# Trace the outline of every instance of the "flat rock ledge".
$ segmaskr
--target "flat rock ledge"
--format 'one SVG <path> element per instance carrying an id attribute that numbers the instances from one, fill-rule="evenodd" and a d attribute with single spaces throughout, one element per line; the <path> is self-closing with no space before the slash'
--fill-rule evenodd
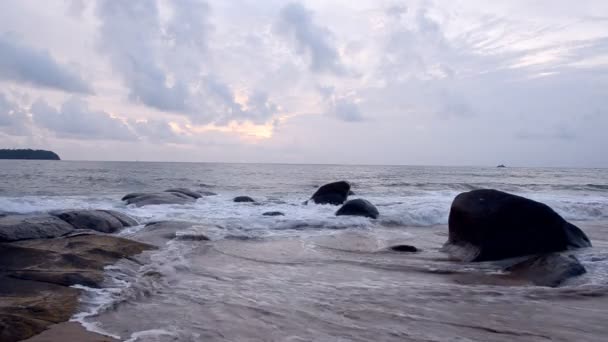
<path id="1" fill-rule="evenodd" d="M 91 233 L 54 238 L 32 239 L 10 242 L 0 242 L 0 341 L 6 342 L 19 341 L 40 333 L 51 325 L 67 321 L 77 309 L 80 291 L 69 286 L 78 284 L 93 287 L 100 287 L 104 277 L 104 267 L 113 264 L 122 258 L 129 258 L 153 247 L 146 244 L 113 236 Z"/>

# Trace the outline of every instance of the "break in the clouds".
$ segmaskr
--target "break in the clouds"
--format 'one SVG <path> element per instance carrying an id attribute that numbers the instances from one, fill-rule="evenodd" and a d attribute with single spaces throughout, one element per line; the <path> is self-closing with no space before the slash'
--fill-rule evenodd
<path id="1" fill-rule="evenodd" d="M 470 0 L 454 2 L 428 0 L 392 1 L 302 1 L 132 0 L 60 1 L 50 2 L 6 0 L 0 3 L 0 141 L 11 148 L 38 141 L 47 147 L 66 146 L 63 141 L 83 140 L 82 148 L 70 147 L 65 158 L 88 158 L 90 142 L 120 144 L 112 159 L 138 159 L 143 155 L 159 160 L 193 160 L 325 163 L 537 165 L 608 166 L 608 157 L 595 151 L 607 149 L 608 105 L 608 25 L 608 3 L 598 0 L 575 3 L 568 1 L 492 1 Z"/>

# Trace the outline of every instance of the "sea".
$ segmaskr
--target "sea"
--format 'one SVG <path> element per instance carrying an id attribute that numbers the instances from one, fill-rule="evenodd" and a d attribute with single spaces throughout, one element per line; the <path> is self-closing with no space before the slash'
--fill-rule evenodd
<path id="1" fill-rule="evenodd" d="M 107 267 L 105 286 L 97 289 L 82 287 L 81 310 L 72 317 L 90 330 L 126 341 L 370 341 L 606 341 L 608 330 L 608 169 L 560 168 L 325 165 L 63 161 L 0 161 L 0 212 L 27 213 L 76 208 L 117 210 L 133 217 L 141 224 L 122 231 L 117 235 L 147 242 L 145 223 L 168 220 L 195 222 L 184 234 L 207 236 L 211 241 L 169 239 L 138 258 Z M 555 288 L 506 283 L 494 279 L 501 275 L 501 266 L 489 263 L 465 264 L 449 260 L 439 249 L 447 239 L 447 222 L 451 202 L 459 193 L 482 188 L 498 189 L 543 202 L 588 233 L 595 247 L 577 253 L 588 273 Z M 337 180 L 349 180 L 354 194 L 349 198 L 365 198 L 381 212 L 378 219 L 336 216 L 337 206 L 304 204 L 319 186 Z M 120 200 L 127 193 L 165 190 L 180 187 L 214 194 L 185 205 L 154 205 L 137 208 Z M 387 246 L 403 243 L 414 245 L 423 251 L 413 255 L 386 251 Z M 256 203 L 234 203 L 232 198 L 243 195 L 252 197 Z M 281 211 L 285 216 L 262 216 L 266 211 Z"/>

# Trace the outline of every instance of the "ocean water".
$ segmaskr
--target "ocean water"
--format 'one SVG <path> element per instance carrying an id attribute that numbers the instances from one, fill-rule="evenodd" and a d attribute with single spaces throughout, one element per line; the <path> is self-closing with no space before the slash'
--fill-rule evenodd
<path id="1" fill-rule="evenodd" d="M 608 231 L 608 169 L 587 169 L 460 167 L 176 163 L 123 162 L 1 161 L 0 166 L 0 211 L 26 213 L 71 208 L 114 209 L 135 217 L 142 225 L 122 231 L 119 235 L 144 241 L 151 239 L 143 224 L 160 220 L 181 220 L 194 222 L 198 225 L 175 234 L 203 234 L 211 238 L 210 242 L 173 240 L 162 242 L 157 250 L 143 254 L 139 262 L 125 261 L 107 268 L 107 285 L 101 289 L 83 288 L 82 311 L 73 317 L 90 329 L 130 341 L 368 341 L 373 338 L 385 341 L 470 341 L 603 340 L 608 331 L 601 322 L 608 312 Z M 479 188 L 495 188 L 547 203 L 568 220 L 573 221 L 589 234 L 595 247 L 577 255 L 589 272 L 558 289 L 496 284 L 489 278 L 500 270 L 494 265 L 465 265 L 448 261 L 439 249 L 447 237 L 447 220 L 451 201 L 458 193 Z M 336 206 L 303 204 L 320 185 L 337 180 L 349 180 L 355 193 L 351 198 L 366 198 L 378 207 L 381 218 L 335 217 Z M 159 191 L 176 186 L 216 193 L 188 205 L 159 205 L 140 208 L 125 205 L 119 198 L 130 192 Z M 381 252 L 395 242 L 413 244 L 424 251 L 414 256 Z M 253 197 L 258 203 L 235 203 L 230 200 L 239 194 Z M 285 216 L 271 217 L 261 216 L 264 211 L 284 211 Z"/>

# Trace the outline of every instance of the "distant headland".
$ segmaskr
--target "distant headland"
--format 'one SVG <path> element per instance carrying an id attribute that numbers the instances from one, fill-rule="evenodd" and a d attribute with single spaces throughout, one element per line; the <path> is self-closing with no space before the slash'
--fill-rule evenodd
<path id="1" fill-rule="evenodd" d="M 0 159 L 7 159 L 30 160 L 60 160 L 60 158 L 55 152 L 44 150 L 20 149 L 0 149 Z"/>

